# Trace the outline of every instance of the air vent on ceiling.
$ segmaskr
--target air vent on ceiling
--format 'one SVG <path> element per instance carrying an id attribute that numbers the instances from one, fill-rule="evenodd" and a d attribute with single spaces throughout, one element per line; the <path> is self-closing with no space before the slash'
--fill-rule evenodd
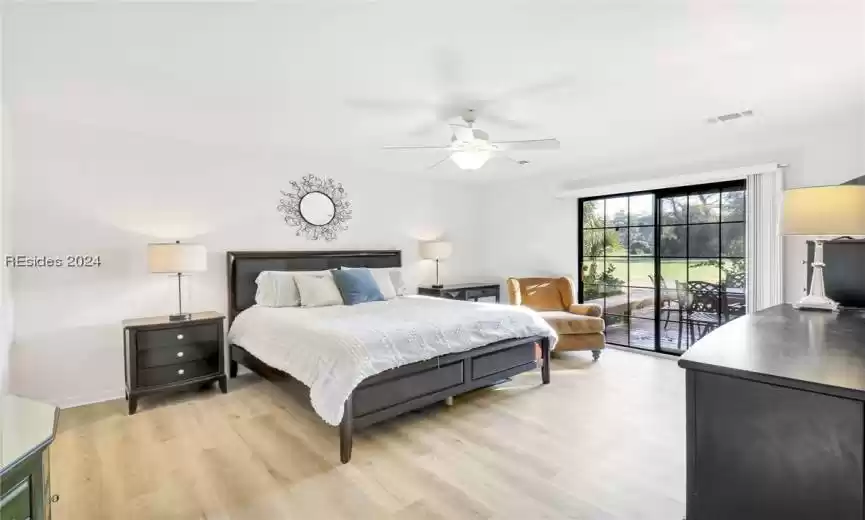
<path id="1" fill-rule="evenodd" d="M 753 110 L 749 109 L 741 112 L 725 114 L 716 117 L 708 118 L 706 122 L 710 123 L 727 122 L 745 117 L 750 117 L 754 115 Z"/>

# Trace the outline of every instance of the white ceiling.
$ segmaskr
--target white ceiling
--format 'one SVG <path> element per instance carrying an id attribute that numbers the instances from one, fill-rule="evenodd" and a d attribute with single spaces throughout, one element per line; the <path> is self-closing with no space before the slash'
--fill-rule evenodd
<path id="1" fill-rule="evenodd" d="M 865 96 L 865 2 L 860 0 L 640 1 L 439 1 L 397 0 L 338 2 L 321 0 L 288 4 L 200 3 L 6 5 L 4 24 L 4 97 L 11 109 L 145 136 L 266 153 L 299 154 L 363 170 L 483 178 L 580 170 L 593 165 L 688 149 L 730 148 L 731 143 L 782 140 L 784 129 L 850 112 L 862 113 Z M 561 151 L 512 154 L 533 163 L 525 168 L 506 161 L 493 162 L 479 172 L 459 172 L 449 162 L 430 173 L 423 169 L 441 158 L 441 152 L 382 152 L 382 145 L 446 143 L 450 133 L 446 125 L 429 126 L 451 98 L 471 99 L 481 111 L 478 124 L 496 140 L 559 137 Z M 706 117 L 753 108 L 755 118 L 722 125 L 708 125 Z M 483 119 L 485 108 L 518 124 Z"/>

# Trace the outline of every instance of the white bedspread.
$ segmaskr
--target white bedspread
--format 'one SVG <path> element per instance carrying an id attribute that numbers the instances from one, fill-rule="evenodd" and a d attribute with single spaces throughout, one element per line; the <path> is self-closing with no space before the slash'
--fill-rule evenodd
<path id="1" fill-rule="evenodd" d="M 406 296 L 387 301 L 366 303 L 350 306 L 272 308 L 255 306 L 241 312 L 232 324 L 228 337 L 229 342 L 242 347 L 268 365 L 288 373 L 308 386 L 313 408 L 328 424 L 337 425 L 341 421 L 344 402 L 360 382 L 369 377 L 393 368 L 450 353 L 464 351 L 500 340 L 533 336 L 548 336 L 553 348 L 557 340 L 555 331 L 535 312 L 522 307 L 485 303 L 466 302 L 419 296 Z"/>

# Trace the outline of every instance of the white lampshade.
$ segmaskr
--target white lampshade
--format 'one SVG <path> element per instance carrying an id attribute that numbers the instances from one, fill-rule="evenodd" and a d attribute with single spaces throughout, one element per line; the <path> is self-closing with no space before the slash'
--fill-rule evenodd
<path id="1" fill-rule="evenodd" d="M 206 256 L 206 250 L 204 246 L 197 244 L 165 243 L 148 244 L 148 261 L 150 272 L 155 273 L 183 273 L 205 271 L 207 267 Z"/>
<path id="2" fill-rule="evenodd" d="M 840 185 L 803 188 L 787 190 L 784 194 L 782 217 L 782 234 L 821 237 L 852 236 L 865 235 L 865 186 L 857 185 Z"/>
<path id="3" fill-rule="evenodd" d="M 491 158 L 491 152 L 488 150 L 477 150 L 475 151 L 459 151 L 452 153 L 451 158 L 458 167 L 464 170 L 475 170 L 480 168 Z"/>
<path id="4" fill-rule="evenodd" d="M 419 248 L 420 256 L 424 259 L 446 259 L 452 254 L 452 244 L 445 241 L 428 241 L 426 242 L 421 242 Z"/>

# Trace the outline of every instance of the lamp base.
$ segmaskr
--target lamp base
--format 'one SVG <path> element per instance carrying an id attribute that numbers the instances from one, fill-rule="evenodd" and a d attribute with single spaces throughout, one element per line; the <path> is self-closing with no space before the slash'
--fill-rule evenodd
<path id="1" fill-rule="evenodd" d="M 833 312 L 837 312 L 839 309 L 839 303 L 825 296 L 807 295 L 802 298 L 797 302 L 793 304 L 793 308 L 801 310 L 816 310 Z"/>
<path id="2" fill-rule="evenodd" d="M 431 287 L 435 289 L 442 289 L 444 286 L 441 284 L 432 284 Z"/>
<path id="3" fill-rule="evenodd" d="M 187 321 L 191 319 L 192 315 L 189 313 L 181 313 L 177 314 L 173 314 L 169 315 L 169 321 Z"/>
<path id="4" fill-rule="evenodd" d="M 813 268 L 809 293 L 793 305 L 794 308 L 802 310 L 816 310 L 834 312 L 839 311 L 839 304 L 825 295 L 823 271 L 825 267 L 823 251 L 823 240 L 815 240 L 814 255 L 812 264 Z"/>

